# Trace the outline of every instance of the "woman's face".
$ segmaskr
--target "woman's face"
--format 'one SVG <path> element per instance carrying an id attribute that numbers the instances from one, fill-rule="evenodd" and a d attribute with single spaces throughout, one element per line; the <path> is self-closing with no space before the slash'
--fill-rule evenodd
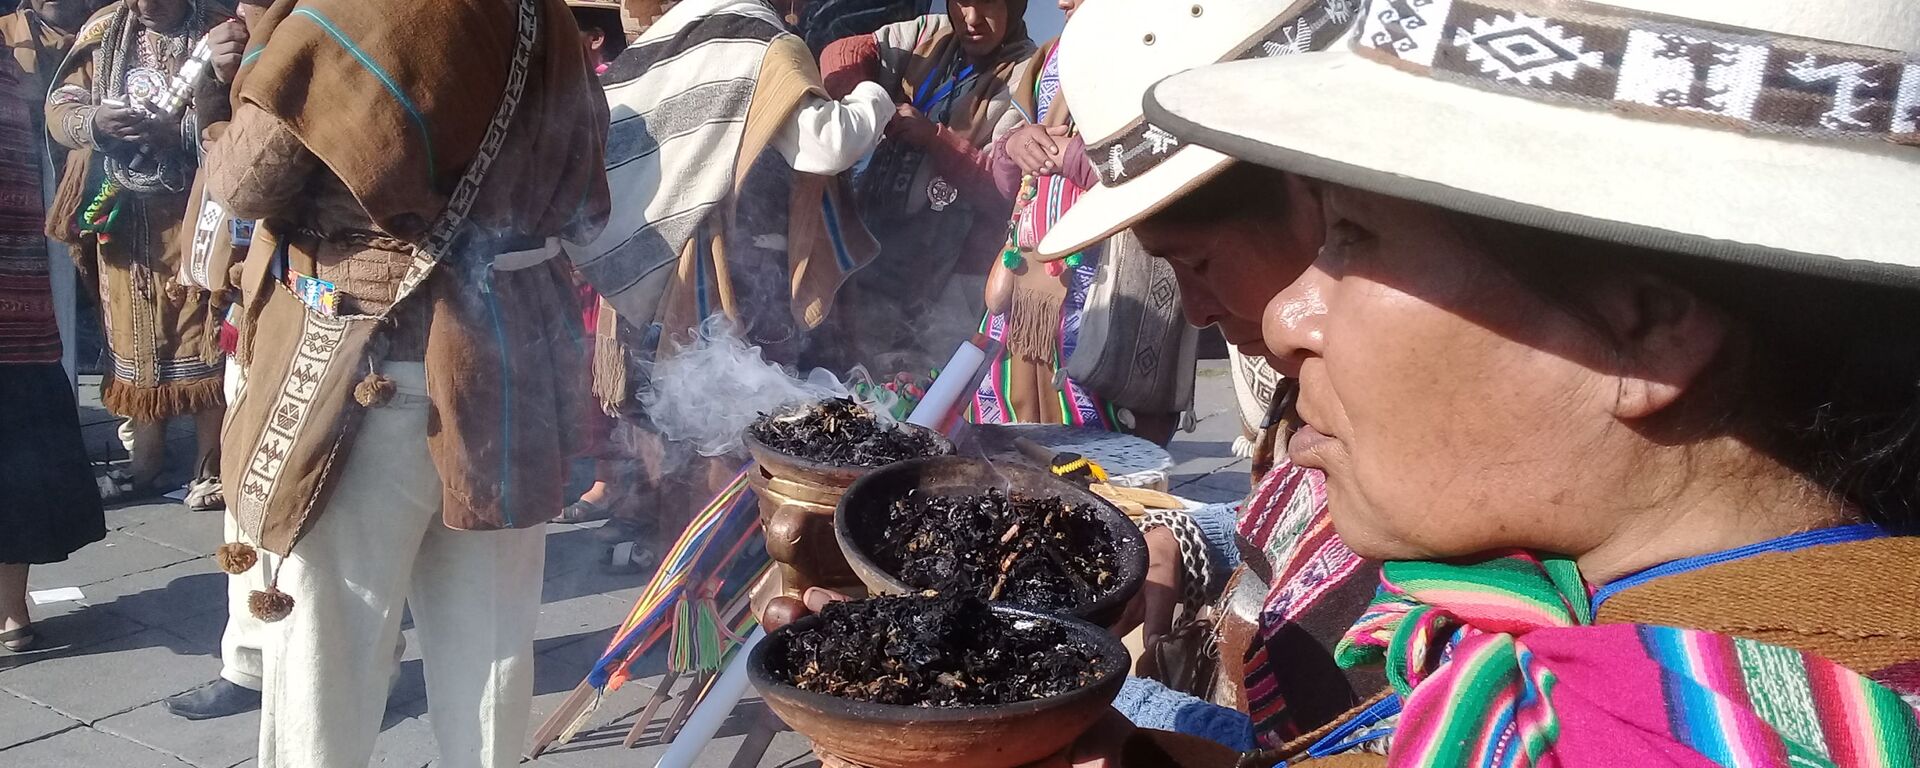
<path id="1" fill-rule="evenodd" d="M 1056 5 L 1062 11 L 1064 16 L 1070 21 L 1075 12 L 1084 0 L 1057 0 Z"/>
<path id="2" fill-rule="evenodd" d="M 1164 215 L 1150 216 L 1131 227 L 1145 251 L 1170 263 L 1180 285 L 1182 307 L 1189 322 L 1198 327 L 1218 326 L 1226 341 L 1251 357 L 1270 357 L 1262 336 L 1262 316 L 1269 302 L 1313 260 L 1322 235 L 1316 194 L 1296 177 L 1289 177 L 1285 195 L 1249 195 L 1251 209 L 1207 224 L 1179 222 Z"/>
<path id="3" fill-rule="evenodd" d="M 1382 560 L 1451 557 L 1514 546 L 1575 554 L 1596 543 L 1607 527 L 1609 487 L 1627 476 L 1619 459 L 1616 379 L 1605 374 L 1607 353 L 1595 331 L 1527 290 L 1460 233 L 1441 209 L 1344 188 L 1325 192 L 1326 243 L 1310 267 L 1267 304 L 1264 337 L 1282 373 L 1300 379 L 1299 413 L 1304 425 L 1287 446 L 1290 460 L 1328 473 L 1331 509 L 1337 529 L 1357 553 Z"/>
<path id="4" fill-rule="evenodd" d="M 949 0 L 948 13 L 955 32 L 960 38 L 963 50 L 971 58 L 984 59 L 992 55 L 1000 46 L 1007 36 L 1010 25 L 1008 10 L 1005 0 Z"/>

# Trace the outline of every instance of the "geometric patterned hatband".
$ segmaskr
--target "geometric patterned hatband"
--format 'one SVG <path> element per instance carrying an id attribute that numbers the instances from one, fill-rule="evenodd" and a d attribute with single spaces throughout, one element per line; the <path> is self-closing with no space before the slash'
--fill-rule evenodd
<path id="1" fill-rule="evenodd" d="M 1271 57 L 1327 49 L 1348 29 L 1362 0 L 1315 0 L 1298 14 L 1284 14 L 1231 50 L 1220 62 Z M 1178 138 L 1138 117 L 1127 126 L 1104 140 L 1087 143 L 1086 152 L 1103 185 L 1115 187 L 1150 170 L 1173 155 L 1180 146 Z"/>
<path id="2" fill-rule="evenodd" d="M 1352 43 L 1358 54 L 1417 74 L 1533 100 L 1603 109 L 1628 116 L 1811 139 L 1869 140 L 1920 146 L 1920 63 L 1903 52 L 1796 37 L 1647 14 L 1575 0 L 1532 2 L 1508 0 L 1373 0 Z"/>

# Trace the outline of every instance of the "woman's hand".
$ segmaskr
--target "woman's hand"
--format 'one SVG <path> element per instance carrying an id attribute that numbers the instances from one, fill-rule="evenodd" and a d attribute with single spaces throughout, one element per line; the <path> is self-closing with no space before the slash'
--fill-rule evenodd
<path id="1" fill-rule="evenodd" d="M 216 81 L 221 84 L 231 84 L 242 61 L 249 38 L 245 24 L 238 20 L 230 20 L 217 26 L 208 33 L 207 39 L 212 51 L 212 55 L 209 64 Z"/>
<path id="2" fill-rule="evenodd" d="M 772 598 L 762 610 L 761 623 L 767 631 L 772 632 L 819 611 L 828 603 L 852 599 L 848 595 L 817 587 L 812 587 L 805 591 L 800 599 L 784 596 Z"/>
<path id="3" fill-rule="evenodd" d="M 1181 555 L 1178 541 L 1170 528 L 1160 527 L 1145 533 L 1148 557 L 1148 565 L 1143 586 L 1123 613 L 1121 621 L 1111 629 L 1116 635 L 1124 636 L 1137 627 L 1143 629 L 1143 653 L 1136 665 L 1136 674 L 1152 678 L 1157 672 L 1157 646 L 1162 638 L 1171 631 L 1174 611 L 1183 588 Z"/>
<path id="4" fill-rule="evenodd" d="M 151 123 L 143 112 L 131 106 L 115 103 L 104 103 L 97 108 L 93 115 L 93 128 L 96 134 L 128 143 L 140 143 Z"/>
<path id="5" fill-rule="evenodd" d="M 1061 155 L 1064 148 L 1064 140 L 1071 131 L 1065 126 L 1045 126 L 1037 124 L 1027 124 L 1015 129 L 1005 139 L 1006 154 L 1028 175 L 1042 176 L 1058 173 L 1061 167 Z"/>
<path id="6" fill-rule="evenodd" d="M 886 135 L 897 138 L 916 146 L 924 146 L 937 134 L 938 126 L 926 117 L 913 105 L 904 103 L 896 105 L 896 114 L 886 127 Z"/>

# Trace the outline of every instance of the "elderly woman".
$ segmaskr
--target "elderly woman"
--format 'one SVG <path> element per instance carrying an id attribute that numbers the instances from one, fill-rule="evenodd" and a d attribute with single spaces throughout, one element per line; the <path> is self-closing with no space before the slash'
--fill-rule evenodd
<path id="1" fill-rule="evenodd" d="M 1267 306 L 1265 341 L 1302 388 L 1289 457 L 1326 473 L 1332 521 L 1353 551 L 1388 561 L 1378 596 L 1339 650 L 1344 664 L 1383 663 L 1393 692 L 1269 757 L 1297 765 L 1738 765 L 1910 765 L 1920 758 L 1920 617 L 1900 606 L 1920 605 L 1920 539 L 1913 538 L 1920 485 L 1920 341 L 1910 324 L 1920 267 L 1910 248 L 1920 229 L 1912 97 L 1833 79 L 1841 72 L 1880 71 L 1885 82 L 1920 83 L 1908 61 L 1920 45 L 1920 21 L 1896 0 L 1858 0 L 1810 10 L 1785 0 L 1501 3 L 1499 9 L 1459 3 L 1374 4 L 1348 50 L 1202 69 L 1164 81 L 1149 95 L 1148 118 L 1180 138 L 1317 179 L 1327 241 L 1315 263 Z M 1729 67 L 1778 75 L 1734 79 Z"/>

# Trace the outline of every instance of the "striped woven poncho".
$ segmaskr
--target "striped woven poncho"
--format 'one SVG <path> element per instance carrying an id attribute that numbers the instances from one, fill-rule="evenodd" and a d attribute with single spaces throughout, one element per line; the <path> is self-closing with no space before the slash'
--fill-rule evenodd
<path id="1" fill-rule="evenodd" d="M 1385 564 L 1377 599 L 1338 650 L 1342 665 L 1381 662 L 1404 705 L 1388 751 L 1391 766 L 1718 766 L 1746 768 L 1824 766 L 1878 768 L 1920 765 L 1920 733 L 1915 711 L 1893 691 L 1835 662 L 1790 648 L 1703 631 L 1637 624 L 1593 625 L 1589 590 L 1571 561 L 1518 554 L 1471 564 L 1397 562 Z"/>

